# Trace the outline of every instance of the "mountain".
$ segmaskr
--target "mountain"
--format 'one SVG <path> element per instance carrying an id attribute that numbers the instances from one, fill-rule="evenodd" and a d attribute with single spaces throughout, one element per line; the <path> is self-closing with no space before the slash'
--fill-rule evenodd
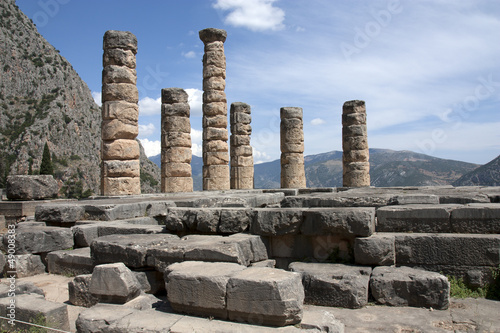
<path id="1" fill-rule="evenodd" d="M 488 163 L 477 168 L 470 172 L 465 174 L 453 183 L 454 186 L 500 186 L 500 155 Z"/>
<path id="2" fill-rule="evenodd" d="M 370 164 L 371 186 L 383 187 L 394 186 L 413 186 L 444 185 L 451 184 L 463 175 L 477 168 L 479 165 L 464 162 L 442 159 L 409 151 L 396 151 L 384 149 L 370 149 Z M 342 187 L 342 151 L 333 151 L 326 153 L 304 156 L 307 187 Z M 256 188 L 280 188 L 280 159 L 269 162 L 254 165 L 255 174 L 254 179 Z M 201 180 L 202 158 L 193 155 L 192 168 L 195 190 L 201 190 Z M 160 155 L 150 158 L 159 165 Z"/>
<path id="3" fill-rule="evenodd" d="M 0 5 L 0 83 L 0 187 L 4 186 L 6 176 L 14 174 L 36 174 L 40 166 L 44 144 L 48 143 L 55 169 L 54 177 L 58 180 L 62 195 L 79 197 L 83 194 L 99 193 L 100 173 L 100 138 L 101 116 L 100 107 L 94 102 L 90 90 L 66 59 L 40 35 L 32 21 L 22 13 L 13 0 L 1 0 Z M 143 192 L 157 191 L 159 187 L 159 169 L 146 158 L 145 154 L 141 154 L 141 176 L 144 180 Z"/>

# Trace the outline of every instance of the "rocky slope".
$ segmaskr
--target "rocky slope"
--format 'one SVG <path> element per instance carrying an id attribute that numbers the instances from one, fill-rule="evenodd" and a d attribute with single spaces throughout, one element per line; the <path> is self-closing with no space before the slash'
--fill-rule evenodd
<path id="1" fill-rule="evenodd" d="M 464 175 L 457 180 L 452 184 L 455 186 L 500 186 L 500 155 L 488 163 Z"/>
<path id="2" fill-rule="evenodd" d="M 100 130 L 101 114 L 99 106 L 94 102 L 88 87 L 81 79 L 68 61 L 39 34 L 32 21 L 22 13 L 12 0 L 0 0 L 0 7 L 0 91 L 0 187 L 2 187 L 6 176 L 10 174 L 27 174 L 36 173 L 40 166 L 44 143 L 48 143 L 55 167 L 55 175 L 63 194 L 76 186 L 77 192 L 99 193 L 100 171 Z M 158 191 L 159 186 L 149 186 L 159 181 L 159 169 L 142 154 L 141 161 L 143 165 L 143 178 L 151 181 L 143 187 L 144 192 Z"/>

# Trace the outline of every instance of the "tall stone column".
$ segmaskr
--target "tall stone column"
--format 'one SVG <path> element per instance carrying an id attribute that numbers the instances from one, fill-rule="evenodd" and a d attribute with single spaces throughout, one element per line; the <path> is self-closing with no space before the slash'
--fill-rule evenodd
<path id="1" fill-rule="evenodd" d="M 135 140 L 138 134 L 138 98 L 136 67 L 137 39 L 131 32 L 109 30 L 105 34 L 103 40 L 103 48 L 102 99 L 102 144 L 101 155 L 102 159 L 101 172 L 101 195 L 133 195 L 141 193 L 140 184 L 140 156 L 139 143 Z"/>
<path id="2" fill-rule="evenodd" d="M 230 144 L 230 153 L 231 159 L 230 163 L 231 167 L 231 189 L 254 189 L 254 176 L 253 153 L 250 143 L 251 127 L 251 107 L 247 104 L 238 102 L 236 103 L 232 103 L 230 109 L 230 127 L 231 131 Z"/>
<path id="3" fill-rule="evenodd" d="M 192 171 L 190 165 L 192 157 L 190 129 L 190 108 L 188 102 L 188 95 L 182 88 L 168 88 L 162 90 L 162 95 L 161 126 L 162 130 L 161 151 L 161 192 L 193 192 L 193 187 Z"/>
<path id="4" fill-rule="evenodd" d="M 365 102 L 358 100 L 344 102 L 342 120 L 343 128 L 342 132 L 343 146 L 343 187 L 361 187 L 370 186 L 370 177 L 369 150 L 367 138 L 366 111 Z"/>
<path id="5" fill-rule="evenodd" d="M 230 188 L 227 119 L 227 103 L 225 91 L 226 63 L 223 44 L 227 35 L 226 31 L 219 29 L 210 28 L 199 31 L 199 37 L 204 42 L 203 73 L 203 159 L 203 190 L 226 190 Z"/>
<path id="6" fill-rule="evenodd" d="M 296 107 L 282 107 L 280 111 L 281 122 L 280 126 L 281 150 L 281 188 L 306 188 L 306 182 L 304 162 L 304 147 L 303 124 L 303 113 L 302 108 Z"/>

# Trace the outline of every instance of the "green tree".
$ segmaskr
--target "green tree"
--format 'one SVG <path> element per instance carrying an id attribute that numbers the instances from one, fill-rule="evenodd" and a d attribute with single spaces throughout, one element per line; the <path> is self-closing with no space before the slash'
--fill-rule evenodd
<path id="1" fill-rule="evenodd" d="M 40 168 L 40 174 L 43 175 L 53 175 L 54 171 L 49 148 L 47 143 L 46 142 L 44 148 L 43 153 L 42 160 Z"/>

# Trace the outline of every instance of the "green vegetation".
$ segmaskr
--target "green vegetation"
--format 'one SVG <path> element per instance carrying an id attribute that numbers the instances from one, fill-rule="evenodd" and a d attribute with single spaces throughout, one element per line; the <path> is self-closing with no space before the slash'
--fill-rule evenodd
<path id="1" fill-rule="evenodd" d="M 75 173 L 71 178 L 66 181 L 60 191 L 61 195 L 67 198 L 71 198 L 80 199 L 89 197 L 94 194 L 91 189 L 86 189 L 88 190 L 83 191 L 83 184 L 81 179 L 78 179 L 79 176 Z"/>
<path id="2" fill-rule="evenodd" d="M 158 185 L 158 181 L 156 181 L 152 175 L 146 172 L 143 172 L 141 169 L 140 176 L 141 182 L 146 182 L 150 184 L 150 186 L 154 187 L 154 186 Z"/>
<path id="3" fill-rule="evenodd" d="M 47 143 L 45 143 L 42 158 L 40 169 L 40 174 L 43 175 L 53 175 L 54 171 L 54 169 L 51 158 L 50 153 L 50 151 Z"/>
<path id="4" fill-rule="evenodd" d="M 466 285 L 462 278 L 457 278 L 453 276 L 447 276 L 450 283 L 450 293 L 451 297 L 462 298 L 485 298 L 495 300 L 500 300 L 500 265 L 498 268 L 492 269 L 493 282 L 483 287 L 477 288 L 472 288 Z"/>

